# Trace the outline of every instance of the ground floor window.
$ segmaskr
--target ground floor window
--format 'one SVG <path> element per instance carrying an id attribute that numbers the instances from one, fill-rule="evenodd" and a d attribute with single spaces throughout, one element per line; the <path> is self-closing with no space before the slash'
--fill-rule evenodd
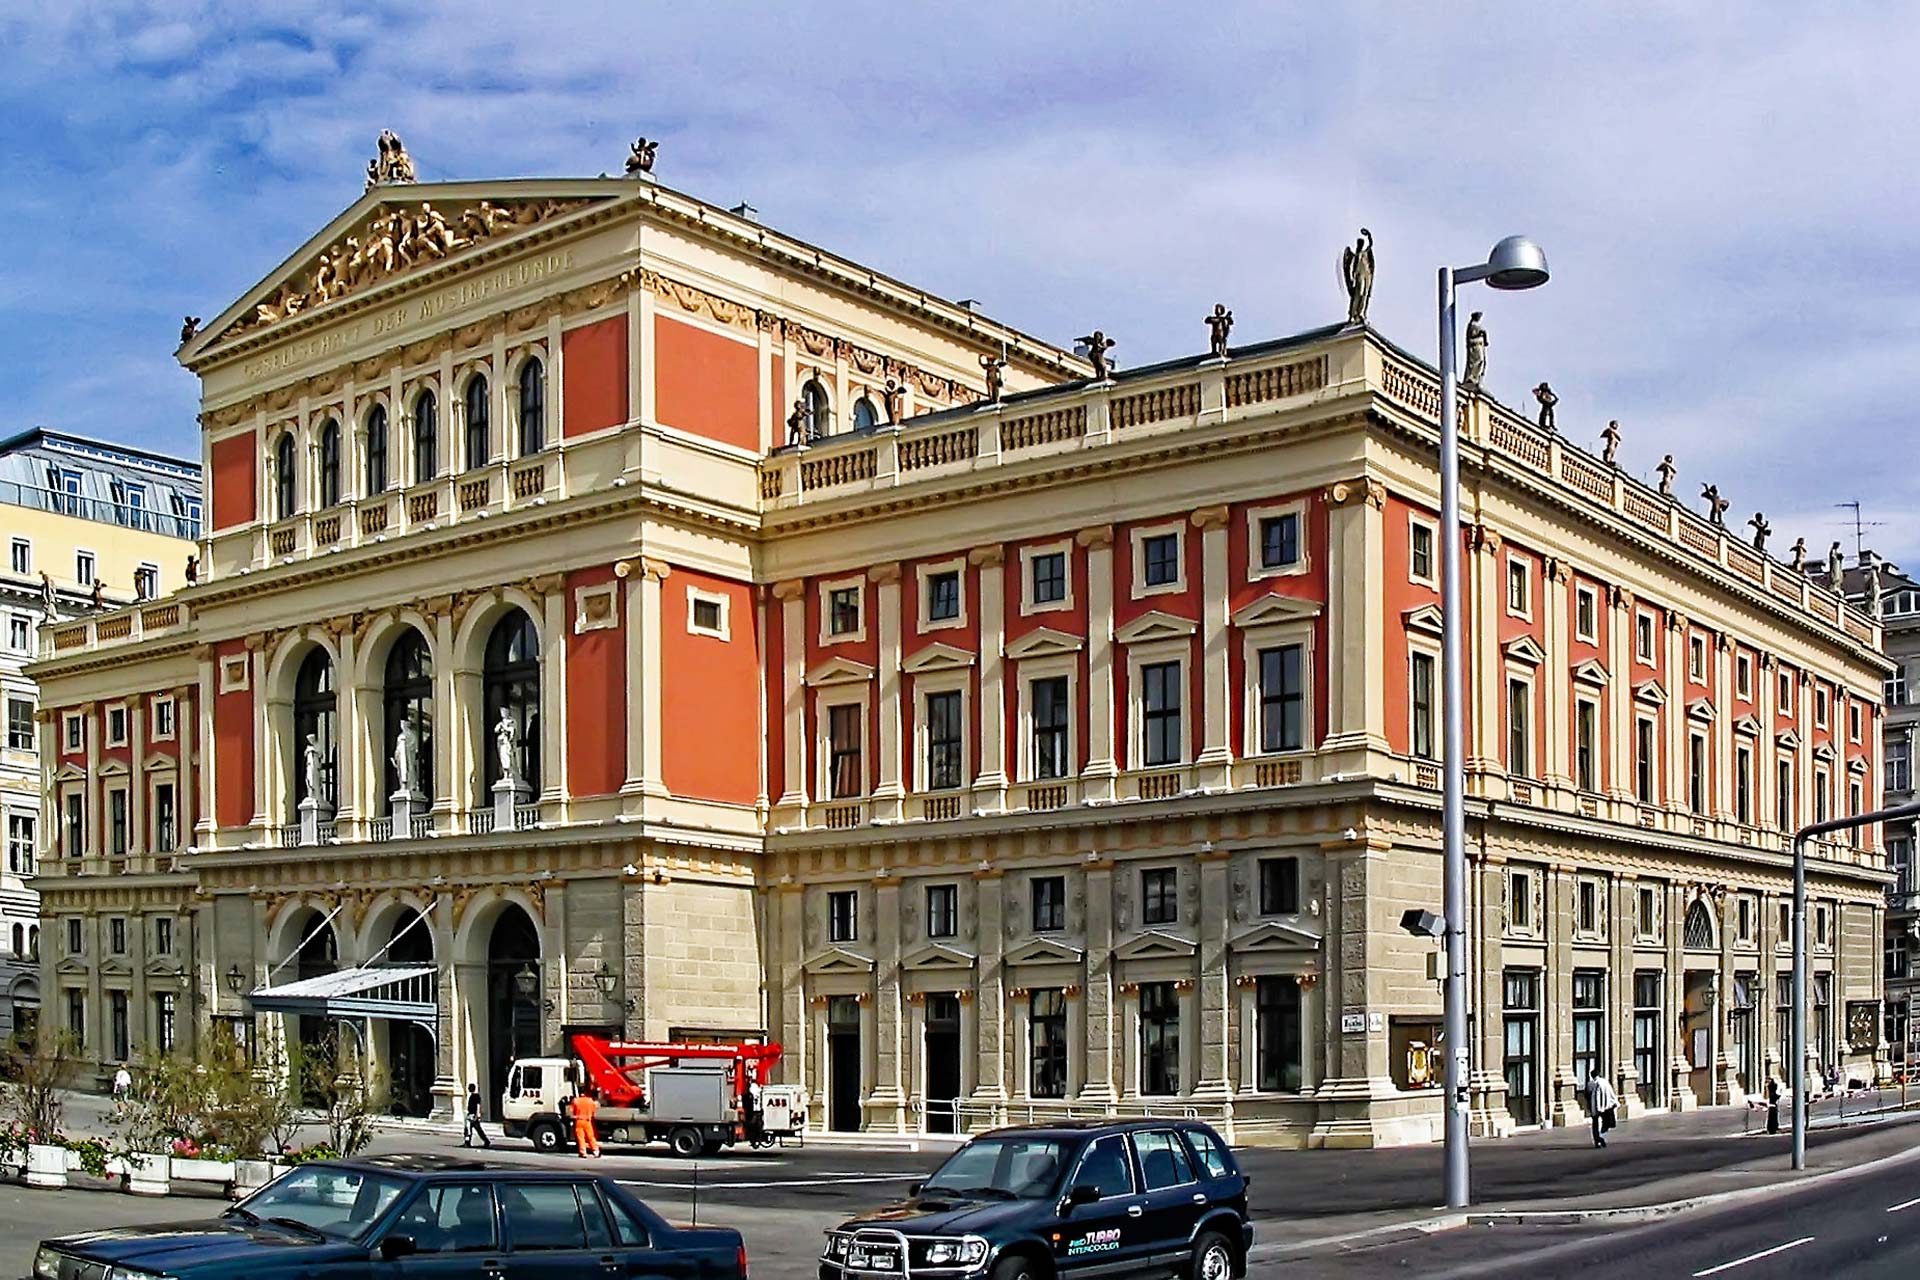
<path id="1" fill-rule="evenodd" d="M 1029 998 L 1029 1012 L 1031 1045 L 1030 1096 L 1038 1098 L 1065 1098 L 1067 1082 L 1067 1012 L 1064 992 L 1058 988 L 1032 991 Z"/>
<path id="2" fill-rule="evenodd" d="M 1755 974 L 1735 974 L 1733 984 L 1733 996 L 1729 1013 L 1729 1032 L 1738 1085 L 1745 1092 L 1755 1091 L 1758 1079 L 1756 1059 L 1757 1039 L 1754 1026 L 1755 1008 Z"/>
<path id="3" fill-rule="evenodd" d="M 1575 1081 L 1583 1086 L 1594 1073 L 1603 1071 L 1605 973 L 1598 970 L 1575 970 L 1572 983 L 1572 1051 L 1571 1066 Z"/>
<path id="4" fill-rule="evenodd" d="M 1255 985 L 1255 1004 L 1258 1052 L 1258 1088 L 1264 1091 L 1298 1092 L 1302 1086 L 1302 1038 L 1301 991 L 1297 981 L 1292 976 L 1268 976 L 1257 977 Z"/>
<path id="5" fill-rule="evenodd" d="M 155 1047 L 162 1053 L 172 1052 L 176 1043 L 176 995 L 164 992 L 154 995 L 154 1035 Z"/>
<path id="6" fill-rule="evenodd" d="M 1838 1066 L 1833 1054 L 1833 1040 L 1830 1013 L 1832 982 L 1832 974 L 1818 973 L 1812 976 L 1809 1013 L 1809 1045 L 1815 1061 L 1823 1066 Z"/>
<path id="7" fill-rule="evenodd" d="M 86 1045 L 86 1000 L 84 991 L 76 988 L 66 990 L 66 1015 L 67 1029 L 77 1049 L 84 1049 Z"/>
<path id="8" fill-rule="evenodd" d="M 1173 982 L 1140 983 L 1139 990 L 1140 1020 L 1140 1092 L 1147 1095 L 1173 1095 L 1179 1092 L 1179 1044 L 1180 1022 L 1178 993 Z"/>
<path id="9" fill-rule="evenodd" d="M 1790 974 L 1777 974 L 1776 979 L 1776 1048 L 1777 1060 L 1787 1078 L 1791 1079 L 1792 1069 L 1791 1058 L 1793 1006 L 1792 999 L 1792 979 Z"/>
<path id="10" fill-rule="evenodd" d="M 125 1062 L 130 1056 L 128 1001 L 127 991 L 109 991 L 109 1015 L 110 1055 L 114 1060 Z"/>
<path id="11" fill-rule="evenodd" d="M 1657 1105 L 1662 1094 L 1660 1061 L 1661 1051 L 1662 1017 L 1661 983 L 1663 974 L 1659 971 L 1637 971 L 1634 976 L 1633 1044 L 1638 1096 L 1647 1106 Z"/>
<path id="12" fill-rule="evenodd" d="M 1531 1125 L 1539 1123 L 1537 1069 L 1539 1002 L 1539 972 L 1535 970 L 1507 970 L 1504 976 L 1503 1063 L 1507 1089 L 1507 1107 L 1516 1124 Z"/>

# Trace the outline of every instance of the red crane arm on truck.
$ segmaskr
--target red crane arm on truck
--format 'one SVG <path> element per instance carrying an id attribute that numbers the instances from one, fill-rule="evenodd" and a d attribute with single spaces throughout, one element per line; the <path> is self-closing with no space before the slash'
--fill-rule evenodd
<path id="1" fill-rule="evenodd" d="M 767 1085 L 773 1067 L 783 1054 L 780 1044 L 740 1044 L 635 1042 L 576 1032 L 570 1039 L 571 1049 L 584 1066 L 594 1092 L 602 1103 L 616 1107 L 638 1108 L 644 1105 L 644 1072 L 650 1068 L 690 1062 L 729 1066 L 734 1099 L 737 1104 L 745 1095 L 750 1084 Z"/>

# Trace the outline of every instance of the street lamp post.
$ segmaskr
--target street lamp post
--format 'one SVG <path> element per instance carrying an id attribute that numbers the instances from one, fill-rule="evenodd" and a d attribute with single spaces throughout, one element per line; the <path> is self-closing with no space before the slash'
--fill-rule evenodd
<path id="1" fill-rule="evenodd" d="M 1496 243 L 1486 263 L 1463 268 L 1442 267 L 1438 274 L 1439 366 L 1441 384 L 1440 439 L 1442 612 L 1443 808 L 1444 921 L 1447 981 L 1445 991 L 1445 1181 L 1448 1207 L 1464 1208 L 1470 1200 L 1467 1120 L 1466 879 L 1464 816 L 1464 699 L 1461 571 L 1462 537 L 1459 484 L 1459 434 L 1455 358 L 1456 338 L 1455 285 L 1482 280 L 1495 289 L 1516 290 L 1537 287 L 1549 278 L 1544 251 L 1524 237 L 1510 236 Z"/>

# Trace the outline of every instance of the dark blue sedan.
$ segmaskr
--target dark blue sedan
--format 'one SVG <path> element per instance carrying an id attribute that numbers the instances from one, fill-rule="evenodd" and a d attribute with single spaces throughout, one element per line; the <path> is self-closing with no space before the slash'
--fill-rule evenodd
<path id="1" fill-rule="evenodd" d="M 730 1228 L 675 1228 L 608 1178 L 582 1173 L 547 1172 L 442 1158 L 405 1156 L 318 1162 L 301 1166 L 207 1222 L 106 1229 L 42 1242 L 34 1260 L 34 1280 L 201 1280 L 295 1276 L 316 1280 L 383 1280 L 387 1277 L 471 1277 L 475 1280 L 529 1280 L 669 1276 L 691 1280 L 746 1280 L 747 1258 L 741 1235 Z"/>

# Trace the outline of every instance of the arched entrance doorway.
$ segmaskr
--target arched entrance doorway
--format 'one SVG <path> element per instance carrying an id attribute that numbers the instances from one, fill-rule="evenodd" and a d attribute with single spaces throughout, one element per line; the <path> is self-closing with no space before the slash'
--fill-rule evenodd
<path id="1" fill-rule="evenodd" d="M 539 934 L 533 922 L 521 907 L 509 903 L 492 924 L 487 947 L 487 1028 L 486 1076 L 481 1086 L 490 1111 L 495 1110 L 505 1085 L 508 1064 L 516 1057 L 538 1056 L 542 1051 L 543 996 Z"/>
<path id="2" fill-rule="evenodd" d="M 389 1089 L 393 1114 L 418 1117 L 428 1116 L 433 1108 L 432 1086 L 436 1064 L 436 1047 L 433 1033 L 421 1023 L 403 1020 L 385 1021 Z M 396 919 L 380 962 L 398 965 L 434 964 L 431 929 L 425 917 L 417 910 L 406 910 Z"/>
<path id="3" fill-rule="evenodd" d="M 323 913 L 310 909 L 302 916 L 291 935 L 296 947 L 293 964 L 295 980 L 319 978 L 336 972 L 339 967 L 337 937 Z M 302 1091 L 306 1092 L 308 1063 L 324 1063 L 330 1066 L 335 1062 L 338 1043 L 337 1024 L 322 1015 L 298 1014 L 294 1020 L 295 1055 Z"/>

